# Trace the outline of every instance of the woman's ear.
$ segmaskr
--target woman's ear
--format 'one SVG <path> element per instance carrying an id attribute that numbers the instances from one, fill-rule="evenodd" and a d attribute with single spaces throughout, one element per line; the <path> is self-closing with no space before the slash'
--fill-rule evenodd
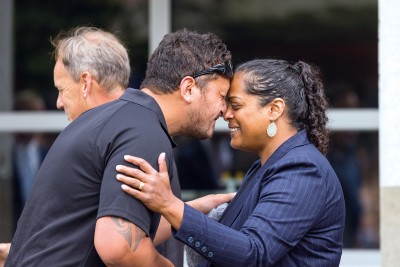
<path id="1" fill-rule="evenodd" d="M 275 98 L 269 103 L 268 108 L 268 113 L 269 119 L 270 121 L 274 121 L 281 117 L 286 107 L 285 102 L 282 98 Z"/>
<path id="2" fill-rule="evenodd" d="M 191 103 L 193 100 L 193 95 L 195 91 L 196 83 L 193 77 L 189 76 L 185 76 L 181 81 L 179 87 L 180 92 L 182 99 L 186 102 Z"/>

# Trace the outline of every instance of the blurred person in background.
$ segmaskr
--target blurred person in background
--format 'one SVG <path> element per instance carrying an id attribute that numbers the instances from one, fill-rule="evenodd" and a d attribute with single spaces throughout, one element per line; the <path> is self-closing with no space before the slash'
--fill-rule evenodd
<path id="1" fill-rule="evenodd" d="M 13 197 L 14 227 L 16 228 L 17 223 L 20 216 L 37 173 L 41 164 L 44 159 L 48 149 L 43 139 L 44 137 L 41 133 L 26 132 L 14 133 L 14 142 L 12 148 L 12 158 L 13 174 L 12 178 L 13 192 Z M 42 111 L 46 109 L 45 103 L 43 98 L 39 96 L 36 92 L 30 89 L 25 89 L 17 93 L 14 102 L 14 110 L 19 111 Z"/>
<path id="2" fill-rule="evenodd" d="M 345 201 L 346 211 L 345 221 L 344 242 L 345 247 L 353 248 L 358 246 L 357 239 L 360 230 L 362 210 L 361 197 L 360 193 L 363 180 L 363 172 L 359 161 L 358 146 L 359 133 L 352 131 L 347 131 L 345 132 L 339 132 L 332 134 L 330 144 L 331 148 L 327 156 L 328 159 L 336 173 L 342 186 Z M 335 88 L 335 93 L 336 97 L 332 98 L 332 105 L 336 108 L 358 108 L 360 105 L 359 97 L 356 92 L 349 85 L 345 86 L 337 85 Z"/>

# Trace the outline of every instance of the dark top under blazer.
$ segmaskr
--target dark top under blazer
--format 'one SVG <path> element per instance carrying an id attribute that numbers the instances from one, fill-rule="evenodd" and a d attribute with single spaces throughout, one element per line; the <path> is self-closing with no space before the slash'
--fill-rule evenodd
<path id="1" fill-rule="evenodd" d="M 123 155 L 135 155 L 146 159 L 154 168 L 158 168 L 157 158 L 161 152 L 166 152 L 167 165 L 172 179 L 173 159 L 172 148 L 174 144 L 167 131 L 166 123 L 160 108 L 153 98 L 138 90 L 127 89 L 120 99 L 97 107 L 84 113 L 66 127 L 64 131 L 60 134 L 48 153 L 40 169 L 34 185 L 18 225 L 6 266 L 103 266 L 93 244 L 96 219 L 105 216 L 114 216 L 123 218 L 135 224 L 150 236 L 154 237 L 159 221 L 159 215 L 150 211 L 139 201 L 122 191 L 120 182 L 115 179 L 117 173 L 115 169 L 117 164 L 128 164 L 123 160 Z"/>
<path id="2" fill-rule="evenodd" d="M 280 266 L 284 267 L 299 266 L 337 267 L 340 263 L 345 210 L 342 190 L 338 179 L 326 158 L 309 142 L 305 131 L 301 131 L 281 145 L 267 161 L 264 165 L 260 167 L 260 161 L 255 162 L 247 174 L 238 192 L 224 213 L 219 223 L 211 220 L 206 216 L 186 205 L 184 211 L 184 217 L 180 228 L 174 236 L 202 254 L 209 262 L 201 266 L 208 266 L 212 264 L 216 266 Z"/>

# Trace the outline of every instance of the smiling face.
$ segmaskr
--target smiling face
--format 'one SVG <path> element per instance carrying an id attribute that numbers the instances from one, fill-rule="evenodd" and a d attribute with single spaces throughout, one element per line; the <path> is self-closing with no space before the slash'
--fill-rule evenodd
<path id="1" fill-rule="evenodd" d="M 86 103 L 84 99 L 84 84 L 80 82 L 76 82 L 72 77 L 65 67 L 60 58 L 56 62 L 54 69 L 54 84 L 58 91 L 57 106 L 58 109 L 63 109 L 67 116 L 69 121 L 76 119 L 80 114 L 87 110 Z"/>
<path id="2" fill-rule="evenodd" d="M 201 139 L 211 138 L 213 134 L 215 124 L 217 119 L 225 112 L 226 108 L 226 96 L 229 89 L 229 79 L 219 76 L 217 79 L 211 80 L 206 84 L 199 96 L 197 102 L 189 111 L 189 117 L 190 119 L 186 126 L 187 131 L 189 136 Z"/>
<path id="3" fill-rule="evenodd" d="M 269 105 L 262 107 L 259 105 L 257 96 L 246 93 L 242 73 L 236 73 L 232 81 L 227 100 L 228 100 L 228 105 L 227 110 L 224 115 L 224 119 L 228 122 L 228 126 L 230 130 L 231 140 L 231 145 L 233 148 L 256 153 L 258 154 L 262 153 L 268 142 L 266 130 L 269 123 L 268 114 Z"/>

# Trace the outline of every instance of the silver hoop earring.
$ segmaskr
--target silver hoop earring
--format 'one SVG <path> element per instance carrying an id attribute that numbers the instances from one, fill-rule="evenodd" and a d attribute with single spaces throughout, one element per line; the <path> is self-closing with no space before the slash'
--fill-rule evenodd
<path id="1" fill-rule="evenodd" d="M 267 135 L 270 137 L 274 137 L 276 135 L 277 131 L 277 127 L 274 121 L 272 121 L 267 128 Z"/>

